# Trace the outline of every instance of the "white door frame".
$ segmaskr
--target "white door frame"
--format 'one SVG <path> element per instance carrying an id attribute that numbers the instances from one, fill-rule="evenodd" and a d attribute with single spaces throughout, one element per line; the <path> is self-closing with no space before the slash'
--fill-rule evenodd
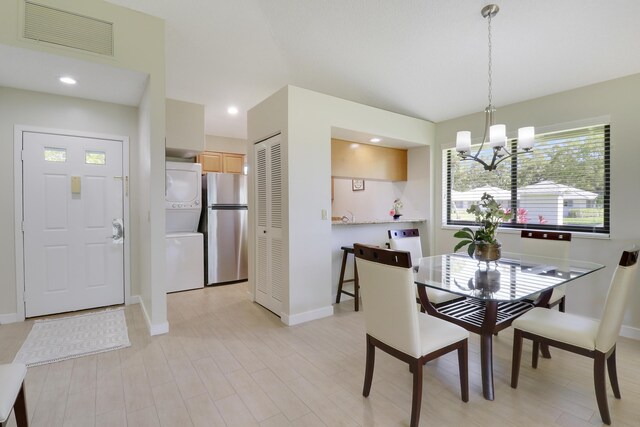
<path id="1" fill-rule="evenodd" d="M 16 277 L 16 321 L 25 321 L 25 308 L 24 291 L 25 287 L 24 276 L 24 238 L 22 229 L 23 207 L 23 167 L 22 156 L 23 132 L 48 133 L 69 136 L 112 140 L 122 142 L 123 180 L 124 189 L 123 194 L 123 217 L 125 231 L 124 248 L 124 296 L 126 305 L 134 303 L 131 293 L 130 282 L 130 270 L 129 205 L 129 138 L 124 136 L 69 130 L 21 125 L 14 125 L 14 175 L 15 239 Z"/>

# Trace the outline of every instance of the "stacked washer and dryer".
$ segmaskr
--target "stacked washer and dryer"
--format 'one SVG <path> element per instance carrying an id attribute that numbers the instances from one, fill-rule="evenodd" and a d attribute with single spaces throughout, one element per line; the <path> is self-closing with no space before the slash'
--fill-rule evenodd
<path id="1" fill-rule="evenodd" d="M 166 256 L 167 292 L 174 292 L 204 287 L 204 257 L 203 234 L 197 232 L 202 207 L 201 176 L 201 165 L 197 163 L 166 162 L 165 208 L 166 216 Z"/>

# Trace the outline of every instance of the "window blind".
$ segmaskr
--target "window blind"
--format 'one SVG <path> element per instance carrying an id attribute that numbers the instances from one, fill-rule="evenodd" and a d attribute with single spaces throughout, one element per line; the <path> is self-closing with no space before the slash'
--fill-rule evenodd
<path id="1" fill-rule="evenodd" d="M 532 152 L 515 155 L 501 163 L 495 171 L 487 171 L 477 162 L 460 159 L 454 149 L 445 150 L 445 171 L 444 188 L 446 196 L 445 216 L 447 224 L 472 224 L 473 216 L 465 211 L 471 204 L 477 202 L 484 192 L 491 194 L 505 209 L 512 213 L 511 221 L 501 226 L 506 227 L 546 229 L 600 233 L 609 233 L 610 203 L 610 130 L 609 125 L 596 125 L 587 127 L 536 135 L 536 143 Z M 492 156 L 492 148 L 485 148 L 479 156 L 485 158 Z M 516 140 L 510 141 L 511 151 L 516 150 Z"/>

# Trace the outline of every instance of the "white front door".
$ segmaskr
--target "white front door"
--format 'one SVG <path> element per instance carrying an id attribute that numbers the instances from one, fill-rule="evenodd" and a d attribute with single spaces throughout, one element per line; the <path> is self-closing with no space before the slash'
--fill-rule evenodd
<path id="1" fill-rule="evenodd" d="M 25 300 L 25 315 L 29 317 L 124 303 L 123 186 L 123 141 L 34 132 L 23 132 L 23 217 Z"/>

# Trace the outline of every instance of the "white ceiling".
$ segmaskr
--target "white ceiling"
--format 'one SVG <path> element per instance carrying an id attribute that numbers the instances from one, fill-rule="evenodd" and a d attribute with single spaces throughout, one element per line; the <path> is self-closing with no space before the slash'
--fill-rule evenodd
<path id="1" fill-rule="evenodd" d="M 206 134 L 242 138 L 246 137 L 246 111 L 285 85 L 290 84 L 391 111 L 436 122 L 483 110 L 487 103 L 487 23 L 479 11 L 489 1 L 469 0 L 108 0 L 166 20 L 167 97 L 206 105 Z M 498 3 L 501 9 L 493 21 L 493 102 L 496 107 L 590 84 L 640 72 L 640 0 L 503 0 Z M 235 117 L 227 115 L 226 108 L 235 104 L 241 112 Z M 6 85 L 4 74 L 17 74 L 10 70 L 0 74 L 0 84 Z M 139 96 L 133 83 L 131 97 Z M 130 104 L 131 99 L 120 102 Z"/>

